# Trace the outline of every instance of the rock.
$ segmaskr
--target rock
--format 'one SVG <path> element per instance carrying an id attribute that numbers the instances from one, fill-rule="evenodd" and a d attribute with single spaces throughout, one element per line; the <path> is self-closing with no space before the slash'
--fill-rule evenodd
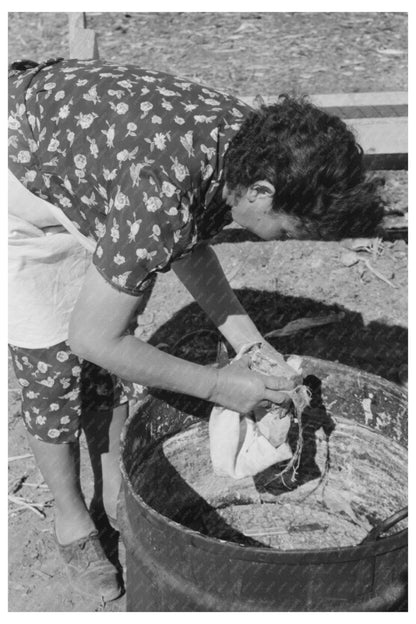
<path id="1" fill-rule="evenodd" d="M 354 265 L 359 261 L 359 257 L 356 252 L 350 251 L 345 251 L 341 254 L 340 258 L 340 262 L 341 261 L 343 265 L 349 267 Z"/>
<path id="2" fill-rule="evenodd" d="M 310 260 L 309 264 L 309 268 L 313 269 L 317 269 L 321 268 L 324 263 L 324 261 L 322 257 L 318 256 L 313 256 Z"/>
<path id="3" fill-rule="evenodd" d="M 408 249 L 408 245 L 407 244 L 404 240 L 400 239 L 400 240 L 395 241 L 392 247 L 393 252 L 395 253 L 399 252 L 403 252 L 407 254 Z"/>
<path id="4" fill-rule="evenodd" d="M 399 56 L 404 55 L 406 54 L 406 50 L 402 49 L 395 49 L 389 48 L 387 49 L 379 49 L 378 48 L 377 53 L 389 56 Z"/>

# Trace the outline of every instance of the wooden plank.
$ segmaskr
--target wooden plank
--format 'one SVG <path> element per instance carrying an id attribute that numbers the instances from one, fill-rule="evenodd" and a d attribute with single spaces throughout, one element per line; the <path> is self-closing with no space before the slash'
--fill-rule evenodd
<path id="1" fill-rule="evenodd" d="M 310 100 L 327 112 L 337 114 L 342 118 L 349 127 L 353 129 L 359 144 L 363 147 L 365 154 L 364 158 L 366 167 L 370 169 L 408 169 L 408 130 L 407 107 L 407 93 L 387 93 L 335 94 L 310 96 Z M 275 97 L 264 98 L 266 105 L 277 101 Z M 255 98 L 240 98 L 252 106 Z"/>
<path id="2" fill-rule="evenodd" d="M 82 60 L 99 59 L 97 36 L 94 30 L 86 28 L 86 18 L 85 13 L 68 13 L 69 27 L 69 58 Z"/>
<path id="3" fill-rule="evenodd" d="M 359 106 L 357 107 L 376 106 L 397 106 L 408 105 L 408 92 L 363 92 L 361 93 L 344 93 L 322 94 L 313 94 L 308 96 L 311 102 L 321 108 Z M 266 104 L 271 104 L 277 102 L 278 96 L 262 96 Z M 245 102 L 252 106 L 256 96 L 245 96 L 240 98 Z"/>
<path id="4" fill-rule="evenodd" d="M 369 106 L 400 105 L 408 105 L 408 92 L 363 92 L 361 93 L 349 93 L 327 94 L 316 94 L 310 96 L 311 101 L 317 106 L 325 108 L 333 106 Z"/>
<path id="5" fill-rule="evenodd" d="M 318 107 L 328 113 L 345 119 L 367 118 L 402 117 L 408 117 L 408 105 L 404 104 L 399 105 L 383 105 L 361 106 L 348 106 L 326 107 Z"/>
<path id="6" fill-rule="evenodd" d="M 407 91 L 376 91 L 365 93 L 324 93 L 311 95 L 311 101 L 317 106 L 325 108 L 332 106 L 384 106 L 389 105 L 393 106 L 408 105 L 408 95 Z"/>
<path id="7" fill-rule="evenodd" d="M 365 167 L 368 170 L 408 170 L 408 153 L 403 153 L 385 154 L 379 153 L 381 154 L 364 154 L 363 158 Z"/>
<path id="8" fill-rule="evenodd" d="M 408 139 L 408 122 L 407 118 L 401 117 L 387 118 L 353 119 L 345 120 L 347 125 L 354 131 L 358 142 L 362 147 L 365 153 L 365 162 L 367 167 L 373 169 L 407 169 Z"/>
<path id="9" fill-rule="evenodd" d="M 348 119 L 346 123 L 356 134 L 363 148 L 366 153 L 408 153 L 408 122 L 407 118 L 399 117 L 392 118 Z"/>

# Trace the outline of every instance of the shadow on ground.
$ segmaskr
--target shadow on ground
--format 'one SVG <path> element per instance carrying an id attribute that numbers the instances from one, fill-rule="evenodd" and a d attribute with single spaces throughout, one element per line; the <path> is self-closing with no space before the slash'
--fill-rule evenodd
<path id="1" fill-rule="evenodd" d="M 327 305 L 309 298 L 288 296 L 273 292 L 266 292 L 253 289 L 235 290 L 237 296 L 263 335 L 284 326 L 291 321 L 304 317 L 314 317 L 342 311 L 344 315 L 341 321 L 329 325 L 307 329 L 285 337 L 271 338 L 270 342 L 278 351 L 286 354 L 293 353 L 339 362 L 381 376 L 394 382 L 398 382 L 398 369 L 407 361 L 408 329 L 400 326 L 385 324 L 380 321 L 373 321 L 365 326 L 361 314 L 335 305 Z M 215 362 L 218 343 L 221 336 L 206 315 L 195 302 L 179 311 L 150 337 L 149 343 L 156 345 L 179 357 L 203 364 Z"/>
<path id="2" fill-rule="evenodd" d="M 233 227 L 229 227 L 221 231 L 212 239 L 211 244 L 214 245 L 226 243 L 236 243 L 251 242 L 264 243 L 263 239 L 245 229 Z M 393 226 L 389 224 L 388 219 L 385 219 L 381 226 L 379 234 L 385 242 L 387 241 L 404 240 L 407 244 L 408 240 L 408 228 L 404 224 L 404 218 L 402 226 L 400 226 L 400 220 L 397 220 L 397 224 Z"/>

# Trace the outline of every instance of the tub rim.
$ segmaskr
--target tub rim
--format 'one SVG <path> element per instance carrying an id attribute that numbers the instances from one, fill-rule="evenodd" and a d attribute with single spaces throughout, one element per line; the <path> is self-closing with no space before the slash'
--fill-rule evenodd
<path id="1" fill-rule="evenodd" d="M 382 537 L 372 541 L 354 546 L 333 547 L 320 549 L 296 549 L 284 551 L 272 548 L 244 545 L 203 534 L 171 519 L 151 507 L 134 489 L 124 464 L 124 453 L 126 449 L 126 434 L 132 421 L 137 417 L 137 411 L 145 408 L 148 403 L 157 399 L 151 395 L 147 395 L 126 420 L 121 433 L 120 444 L 120 468 L 125 488 L 139 506 L 146 521 L 159 530 L 164 526 L 187 537 L 191 545 L 201 550 L 212 552 L 218 552 L 221 545 L 220 553 L 224 554 L 225 550 L 235 559 L 248 559 L 253 561 L 295 564 L 299 563 L 316 564 L 355 561 L 377 556 L 407 547 L 408 542 L 408 528 L 403 529 L 394 535 Z M 308 359 L 311 363 L 315 362 L 329 365 L 331 369 L 337 369 L 340 373 L 350 371 L 358 372 L 390 387 L 392 391 L 398 391 L 404 395 L 408 394 L 405 388 L 380 376 L 347 365 L 308 356 L 300 356 Z M 126 497 L 123 493 L 124 503 L 126 503 Z"/>

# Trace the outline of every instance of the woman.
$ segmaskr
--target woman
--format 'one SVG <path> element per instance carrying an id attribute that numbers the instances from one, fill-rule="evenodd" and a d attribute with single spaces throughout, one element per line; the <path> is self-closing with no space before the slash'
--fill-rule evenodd
<path id="1" fill-rule="evenodd" d="M 59 59 L 40 64 L 24 61 L 12 65 L 10 75 L 10 166 L 17 194 L 10 211 L 34 224 L 41 212 L 29 207 L 22 194 L 28 191 L 48 203 L 50 219 L 72 233 L 74 241 L 93 251 L 91 261 L 70 315 L 68 337 L 55 344 L 41 344 L 43 365 L 39 371 L 39 354 L 17 341 L 11 347 L 18 377 L 22 385 L 25 420 L 33 450 L 56 501 L 55 530 L 61 553 L 72 566 L 72 579 L 92 593 L 113 597 L 120 593 L 114 571 L 102 555 L 80 557 L 96 539 L 95 529 L 78 484 L 74 452 L 82 412 L 93 413 L 96 396 L 83 408 L 80 369 L 89 364 L 89 387 L 101 385 L 97 380 L 108 371 L 112 375 L 103 386 L 116 388 L 102 410 L 117 406 L 110 429 L 105 482 L 113 484 L 103 491 L 107 514 L 113 517 L 120 480 L 117 463 L 119 429 L 126 413 L 118 380 L 152 386 L 196 396 L 244 413 L 264 400 L 280 403 L 284 397 L 280 391 L 292 388 L 297 381 L 288 369 L 287 378 L 274 378 L 251 372 L 245 359 L 219 370 L 203 367 L 160 351 L 129 333 L 131 321 L 146 298 L 156 273 L 172 269 L 236 351 L 244 344 L 263 339 L 235 296 L 208 241 L 232 220 L 266 240 L 281 240 L 288 237 L 332 239 L 372 233 L 382 217 L 382 207 L 372 183 L 365 181 L 361 149 L 342 121 L 326 114 L 306 102 L 285 97 L 277 104 L 254 111 L 233 97 L 169 74 L 95 61 L 66 61 Z M 37 405 L 40 375 L 44 375 L 41 406 Z M 61 380 L 70 378 L 71 394 L 63 392 Z"/>

